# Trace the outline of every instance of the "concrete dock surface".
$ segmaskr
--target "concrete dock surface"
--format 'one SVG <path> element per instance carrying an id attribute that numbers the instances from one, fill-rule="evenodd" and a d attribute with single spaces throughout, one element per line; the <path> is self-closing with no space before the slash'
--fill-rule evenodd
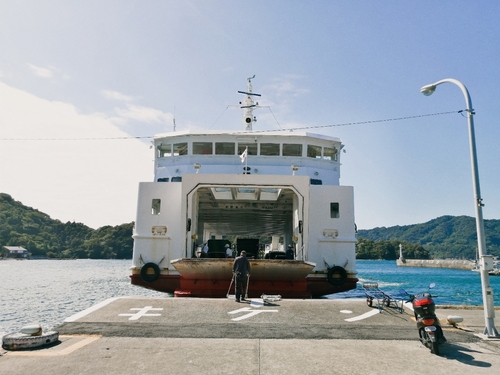
<path id="1" fill-rule="evenodd" d="M 266 304 L 259 298 L 237 304 L 234 299 L 144 298 L 112 298 L 82 312 L 78 312 L 55 329 L 60 332 L 59 343 L 50 347 L 18 351 L 0 350 L 0 374 L 24 374 L 35 373 L 68 374 L 317 374 L 421 374 L 426 371 L 435 374 L 495 374 L 500 372 L 500 340 L 482 337 L 485 322 L 483 309 L 437 308 L 448 342 L 440 347 L 440 355 L 435 355 L 420 344 L 412 311 L 405 307 L 395 306 L 368 307 L 365 300 L 353 299 L 282 300 Z M 448 324 L 446 318 L 450 315 L 463 317 L 463 322 L 455 326 Z"/>

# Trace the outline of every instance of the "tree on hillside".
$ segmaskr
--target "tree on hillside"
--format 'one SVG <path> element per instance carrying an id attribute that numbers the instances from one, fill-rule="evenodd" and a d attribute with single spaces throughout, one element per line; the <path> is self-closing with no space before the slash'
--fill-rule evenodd
<path id="1" fill-rule="evenodd" d="M 402 244 L 403 248 L 403 254 L 406 259 L 430 259 L 429 252 L 420 245 L 397 240 L 385 241 L 374 241 L 364 238 L 359 238 L 356 247 L 356 259 L 375 259 L 394 260 L 399 257 L 399 245 Z"/>
<path id="2" fill-rule="evenodd" d="M 53 258 L 93 258 L 97 259 L 110 258 L 131 259 L 133 243 L 132 236 L 133 223 L 123 224 L 115 227 L 107 226 L 94 230 L 81 223 L 69 222 L 65 223 L 52 219 L 45 214 L 14 200 L 10 195 L 0 192 L 0 246 L 23 246 L 34 256 L 45 256 Z"/>
<path id="3" fill-rule="evenodd" d="M 358 230 L 358 239 L 366 238 L 375 241 L 385 240 L 389 241 L 396 240 L 420 245 L 431 254 L 434 259 L 450 258 L 461 259 L 474 259 L 476 254 L 477 242 L 475 218 L 466 216 L 442 216 L 425 223 L 412 225 L 376 228 L 369 230 Z M 500 220 L 484 220 L 486 240 L 486 244 L 489 254 L 500 257 Z M 411 249 L 410 254 L 414 251 L 421 252 L 421 250 Z"/>
<path id="4" fill-rule="evenodd" d="M 115 227 L 107 226 L 94 230 L 81 223 L 70 222 L 64 223 L 53 219 L 48 215 L 14 200 L 10 195 L 0 192 L 0 246 L 24 246 L 32 255 L 62 258 L 131 258 L 133 245 L 132 233 L 133 223 L 123 224 Z M 477 240 L 474 218 L 465 216 L 442 216 L 426 223 L 358 231 L 358 240 L 356 251 L 358 259 L 396 259 L 399 255 L 399 243 L 403 244 L 404 256 L 409 259 L 449 258 L 462 259 L 476 259 Z M 500 220 L 484 220 L 488 254 L 500 256 Z M 270 238 L 260 238 L 261 244 L 270 243 Z M 237 237 L 227 238 L 233 243 L 237 242 Z"/>

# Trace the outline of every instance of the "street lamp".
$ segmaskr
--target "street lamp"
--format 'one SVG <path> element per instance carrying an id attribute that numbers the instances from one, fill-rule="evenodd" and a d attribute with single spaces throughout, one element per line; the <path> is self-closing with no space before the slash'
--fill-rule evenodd
<path id="1" fill-rule="evenodd" d="M 489 272 L 493 265 L 492 256 L 485 254 L 486 249 L 482 208 L 483 204 L 480 194 L 480 190 L 476 152 L 473 118 L 474 113 L 470 96 L 468 90 L 459 80 L 450 79 L 444 79 L 422 87 L 420 91 L 424 95 L 429 96 L 435 91 L 437 86 L 443 83 L 452 83 L 458 86 L 463 92 L 466 102 L 466 110 L 468 121 L 471 164 L 472 170 L 473 187 L 476 221 L 476 227 L 481 280 L 485 322 L 486 326 L 483 333 L 489 337 L 500 337 L 494 325 L 495 314 L 492 288 L 490 287 Z"/>

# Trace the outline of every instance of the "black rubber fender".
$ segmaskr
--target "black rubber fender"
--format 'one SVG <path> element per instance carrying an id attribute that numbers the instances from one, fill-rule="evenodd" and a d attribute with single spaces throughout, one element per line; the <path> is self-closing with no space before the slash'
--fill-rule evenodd
<path id="1" fill-rule="evenodd" d="M 160 274 L 160 269 L 158 265 L 156 263 L 148 262 L 142 267 L 140 273 L 141 279 L 145 281 L 146 282 L 153 282 L 157 280 L 159 278 Z"/>
<path id="2" fill-rule="evenodd" d="M 328 268 L 327 277 L 328 281 L 333 285 L 337 286 L 341 286 L 342 285 L 346 282 L 347 278 L 347 274 L 346 270 L 342 267 L 338 266 L 335 266 L 329 269 Z"/>

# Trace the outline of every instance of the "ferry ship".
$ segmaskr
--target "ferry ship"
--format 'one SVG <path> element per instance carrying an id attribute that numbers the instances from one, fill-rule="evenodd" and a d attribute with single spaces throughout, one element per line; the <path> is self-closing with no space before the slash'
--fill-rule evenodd
<path id="1" fill-rule="evenodd" d="M 253 111 L 261 107 L 256 100 L 260 95 L 252 91 L 252 78 L 248 78 L 246 91 L 237 91 L 245 97 L 239 106 L 243 111 L 243 129 L 239 131 L 176 131 L 154 136 L 153 143 L 155 158 L 154 182 L 140 182 L 139 187 L 136 221 L 133 234 L 134 244 L 131 277 L 132 284 L 172 294 L 177 297 L 208 297 L 223 298 L 231 294 L 233 258 L 245 249 L 252 268 L 248 284 L 248 297 L 253 298 L 263 295 L 278 295 L 284 298 L 313 298 L 354 289 L 357 283 L 355 250 L 356 236 L 354 209 L 353 187 L 340 185 L 340 158 L 343 145 L 339 138 L 302 131 L 254 131 L 253 127 L 256 120 Z M 234 251 L 233 257 L 226 255 L 227 247 Z M 259 243 L 261 238 L 269 238 L 268 243 Z M 202 250 L 208 245 L 208 253 Z"/>

